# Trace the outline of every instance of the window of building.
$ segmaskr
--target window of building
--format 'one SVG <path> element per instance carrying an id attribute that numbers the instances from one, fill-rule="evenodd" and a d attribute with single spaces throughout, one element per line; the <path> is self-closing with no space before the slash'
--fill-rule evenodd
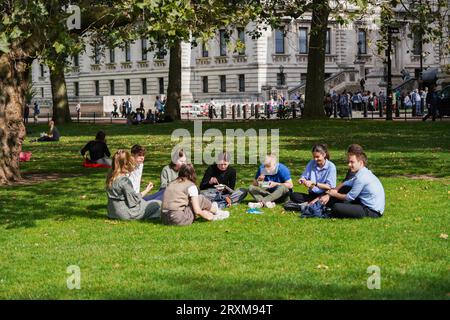
<path id="1" fill-rule="evenodd" d="M 331 54 L 331 29 L 329 28 L 327 28 L 326 37 L 326 43 L 325 50 L 325 54 Z"/>
<path id="2" fill-rule="evenodd" d="M 202 79 L 202 89 L 203 93 L 208 93 L 208 78 L 207 76 L 203 76 Z"/>
<path id="3" fill-rule="evenodd" d="M 125 50 L 124 48 L 125 54 L 125 61 L 127 62 L 131 61 L 131 53 L 130 44 L 128 43 L 125 44 Z"/>
<path id="4" fill-rule="evenodd" d="M 141 55 L 142 61 L 146 61 L 147 59 L 147 40 L 145 39 L 141 39 Z"/>
<path id="5" fill-rule="evenodd" d="M 358 54 L 367 54 L 367 48 L 366 43 L 367 45 L 366 38 L 366 31 L 362 29 L 361 28 L 358 32 Z"/>
<path id="6" fill-rule="evenodd" d="M 74 82 L 74 96 L 78 97 L 79 95 L 79 82 Z"/>
<path id="7" fill-rule="evenodd" d="M 110 48 L 109 51 L 110 63 L 115 63 L 115 50 L 114 48 Z"/>
<path id="8" fill-rule="evenodd" d="M 115 95 L 115 81 L 113 80 L 111 80 L 109 81 L 110 85 L 110 95 Z"/>
<path id="9" fill-rule="evenodd" d="M 40 64 L 40 76 L 43 77 L 44 77 L 45 73 L 44 69 L 44 65 L 42 64 Z"/>
<path id="10" fill-rule="evenodd" d="M 45 88 L 41 87 L 41 97 L 44 98 L 44 89 Z"/>
<path id="11" fill-rule="evenodd" d="M 304 54 L 308 53 L 308 28 L 304 27 L 300 27 L 302 28 L 299 28 L 299 52 L 300 54 Z"/>
<path id="12" fill-rule="evenodd" d="M 124 94 L 129 95 L 130 95 L 131 90 L 130 85 L 130 79 L 126 79 L 125 82 L 125 89 L 126 93 Z"/>
<path id="13" fill-rule="evenodd" d="M 94 64 L 100 64 L 101 57 L 100 50 L 99 46 L 98 45 L 94 45 Z"/>
<path id="14" fill-rule="evenodd" d="M 219 76 L 220 82 L 220 92 L 226 92 L 226 77 L 225 75 L 221 75 Z"/>
<path id="15" fill-rule="evenodd" d="M 275 32 L 275 53 L 278 54 L 284 54 L 285 52 L 285 36 L 283 31 L 279 29 L 276 29 Z"/>
<path id="16" fill-rule="evenodd" d="M 95 95 L 98 96 L 100 95 L 100 91 L 99 80 L 95 80 Z"/>
<path id="17" fill-rule="evenodd" d="M 206 42 L 202 42 L 202 57 L 207 57 L 209 56 L 208 47 L 207 49 L 207 44 Z"/>
<path id="18" fill-rule="evenodd" d="M 164 89 L 164 78 L 160 77 L 162 78 L 159 78 L 158 83 L 159 81 L 159 94 L 164 94 L 165 90 Z"/>
<path id="19" fill-rule="evenodd" d="M 244 28 L 238 28 L 237 30 L 238 34 L 238 38 L 240 42 L 241 49 L 238 50 L 238 54 L 241 55 L 245 55 L 245 32 Z"/>
<path id="20" fill-rule="evenodd" d="M 73 59 L 73 65 L 76 67 L 80 66 L 79 65 L 79 56 L 78 54 L 74 54 Z"/>
<path id="21" fill-rule="evenodd" d="M 239 83 L 238 88 L 239 86 L 239 92 L 245 92 L 245 76 L 244 74 L 240 74 L 239 77 Z"/>
<path id="22" fill-rule="evenodd" d="M 225 30 L 220 30 L 219 33 L 219 40 L 220 56 L 226 56 L 227 54 L 227 39 Z"/>
<path id="23" fill-rule="evenodd" d="M 146 78 L 142 78 L 141 80 L 142 88 L 142 94 L 146 95 L 147 93 L 147 80 Z"/>

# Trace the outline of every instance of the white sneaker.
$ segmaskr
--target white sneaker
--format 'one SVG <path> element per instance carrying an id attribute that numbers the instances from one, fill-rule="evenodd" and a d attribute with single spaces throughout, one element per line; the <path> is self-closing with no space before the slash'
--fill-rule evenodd
<path id="1" fill-rule="evenodd" d="M 220 210 L 213 216 L 213 221 L 222 220 L 229 218 L 229 214 L 230 215 L 228 211 L 224 211 Z"/>
<path id="2" fill-rule="evenodd" d="M 219 212 L 218 203 L 216 202 L 212 202 L 211 209 L 210 211 L 214 214 L 217 214 L 218 210 Z"/>
<path id="3" fill-rule="evenodd" d="M 269 202 L 265 202 L 265 206 L 270 209 L 275 207 L 276 205 L 276 203 L 274 202 L 267 201 Z"/>
<path id="4" fill-rule="evenodd" d="M 263 206 L 264 205 L 260 202 L 249 202 L 248 204 L 249 208 L 253 209 L 256 208 L 262 208 Z"/>

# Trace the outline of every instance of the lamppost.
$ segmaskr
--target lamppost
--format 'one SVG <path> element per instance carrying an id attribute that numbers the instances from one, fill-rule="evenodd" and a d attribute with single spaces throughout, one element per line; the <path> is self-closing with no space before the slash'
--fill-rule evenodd
<path id="1" fill-rule="evenodd" d="M 284 73 L 284 69 L 283 65 L 281 65 L 279 66 L 280 80 L 280 85 L 283 86 L 285 85 Z"/>
<path id="2" fill-rule="evenodd" d="M 397 27 L 387 26 L 388 44 L 387 51 L 386 49 L 387 67 L 387 74 L 386 105 L 386 120 L 392 120 L 392 100 L 393 102 L 392 95 L 392 77 L 391 62 L 392 40 L 392 34 L 395 33 L 399 33 L 399 28 Z"/>

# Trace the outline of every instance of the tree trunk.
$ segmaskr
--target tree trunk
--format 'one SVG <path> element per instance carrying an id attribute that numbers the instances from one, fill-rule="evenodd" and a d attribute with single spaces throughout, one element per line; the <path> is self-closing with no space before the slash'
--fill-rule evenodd
<path id="1" fill-rule="evenodd" d="M 327 26 L 330 9 L 328 5 L 328 0 L 314 0 L 312 18 L 308 57 L 308 64 L 305 94 L 305 105 L 303 118 L 315 119 L 326 118 L 324 111 L 324 95 L 325 51 Z"/>
<path id="2" fill-rule="evenodd" d="M 176 41 L 170 49 L 169 76 L 168 84 L 166 112 L 172 120 L 181 120 L 180 113 L 181 94 L 182 74 L 181 47 L 181 41 Z"/>
<path id="3" fill-rule="evenodd" d="M 29 76 L 32 60 L 23 58 L 21 59 L 14 59 L 13 57 L 20 55 L 13 52 L 7 54 L 1 53 L 0 56 L 0 149 L 0 185 L 8 184 L 21 179 L 19 164 L 19 156 L 21 148 L 26 132 L 22 117 L 24 101 L 24 96 L 29 80 Z"/>
<path id="4" fill-rule="evenodd" d="M 71 119 L 69 106 L 67 93 L 67 89 L 64 72 L 65 64 L 65 57 L 63 58 L 59 56 L 54 51 L 54 61 L 57 63 L 52 67 L 50 69 L 50 75 L 52 95 L 53 109 L 53 120 L 58 124 L 70 123 Z"/>

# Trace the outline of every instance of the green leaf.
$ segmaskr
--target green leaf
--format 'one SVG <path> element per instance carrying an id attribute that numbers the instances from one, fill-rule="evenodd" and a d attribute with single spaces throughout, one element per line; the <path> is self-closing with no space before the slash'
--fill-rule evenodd
<path id="1" fill-rule="evenodd" d="M 0 52 L 8 53 L 10 51 L 8 37 L 7 39 L 6 34 L 2 33 L 4 34 L 0 34 Z"/>

